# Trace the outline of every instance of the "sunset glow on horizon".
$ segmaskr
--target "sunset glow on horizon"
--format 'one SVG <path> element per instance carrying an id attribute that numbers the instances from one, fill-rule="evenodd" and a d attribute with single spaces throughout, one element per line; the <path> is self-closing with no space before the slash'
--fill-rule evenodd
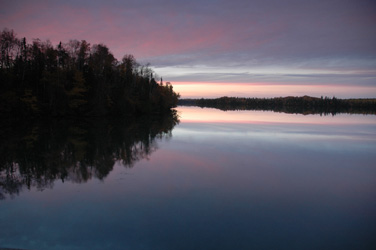
<path id="1" fill-rule="evenodd" d="M 225 96 L 231 97 L 262 98 L 284 97 L 291 96 L 302 96 L 307 95 L 315 97 L 321 97 L 354 98 L 372 98 L 376 96 L 376 87 L 370 86 L 326 85 L 293 85 L 269 84 L 253 83 L 249 84 L 241 83 L 208 83 L 186 82 L 173 82 L 174 91 L 179 92 L 182 98 L 217 98 Z"/>

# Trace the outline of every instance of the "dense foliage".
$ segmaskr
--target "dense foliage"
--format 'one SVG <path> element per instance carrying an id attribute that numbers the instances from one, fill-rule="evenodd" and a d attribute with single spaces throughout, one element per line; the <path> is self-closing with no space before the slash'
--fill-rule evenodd
<path id="1" fill-rule="evenodd" d="M 4 29 L 0 35 L 0 115 L 21 117 L 28 116 L 96 116 L 113 115 L 131 115 L 145 113 L 162 113 L 176 106 L 179 95 L 174 92 L 170 83 L 163 85 L 162 78 L 158 84 L 154 78 L 155 74 L 148 66 L 138 64 L 132 55 L 125 55 L 121 61 L 116 60 L 107 47 L 102 44 L 91 45 L 84 40 L 80 41 L 72 40 L 67 43 L 60 43 L 55 47 L 48 41 L 43 42 L 38 39 L 33 40 L 31 44 L 27 43 L 25 38 L 21 39 L 17 38 L 13 30 Z"/>
<path id="2" fill-rule="evenodd" d="M 312 114 L 330 114 L 334 115 L 337 113 L 348 113 L 371 114 L 376 114 L 376 99 L 343 99 L 323 97 L 319 98 L 306 96 L 301 97 L 289 97 L 267 98 L 247 98 L 225 97 L 214 99 L 184 99 L 179 101 L 179 105 L 193 105 L 203 107 L 208 107 L 217 108 L 223 110 L 266 110 L 289 113 Z"/>

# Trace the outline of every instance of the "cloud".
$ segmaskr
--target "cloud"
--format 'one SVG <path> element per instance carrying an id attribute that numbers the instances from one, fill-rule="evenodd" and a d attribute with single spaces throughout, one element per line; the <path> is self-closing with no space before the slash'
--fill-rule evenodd
<path id="1" fill-rule="evenodd" d="M 195 66 L 172 66 L 154 67 L 155 71 L 162 75 L 166 80 L 174 82 L 185 82 L 194 81 L 199 82 L 230 83 L 228 82 L 250 84 L 254 83 L 275 84 L 303 84 L 307 85 L 324 84 L 347 85 L 368 86 L 375 86 L 376 80 L 376 70 L 372 68 L 366 69 L 345 70 L 337 67 L 322 69 L 296 65 L 293 66 L 269 65 L 269 67 L 264 66 L 252 67 L 245 65 L 234 67 L 221 66 L 211 67 L 203 65 L 197 65 Z"/>
<path id="2" fill-rule="evenodd" d="M 282 81 L 306 80 L 310 82 L 321 82 L 325 80 L 332 82 L 349 82 L 359 77 L 357 83 L 369 85 L 375 84 L 376 54 L 376 5 L 374 1 L 340 0 L 330 0 L 308 1 L 288 0 L 284 1 L 274 0 L 251 1 L 247 0 L 219 1 L 209 0 L 175 1 L 171 0 L 105 1 L 75 1 L 1 1 L 0 27 L 13 28 L 21 37 L 49 39 L 55 44 L 61 41 L 66 42 L 70 39 L 84 39 L 92 44 L 105 43 L 119 60 L 125 54 L 133 54 L 143 63 L 150 62 L 158 69 L 166 68 L 173 70 L 185 67 L 193 69 L 185 75 L 172 76 L 180 72 L 165 73 L 171 76 L 171 80 L 196 80 L 201 77 L 209 81 L 225 80 L 242 81 L 267 78 Z M 192 72 L 201 66 L 227 70 L 221 72 Z M 272 74 L 272 69 L 288 69 L 288 73 Z M 237 72 L 244 69 L 252 69 L 257 72 L 247 73 Z M 341 74 L 330 74 L 328 70 L 342 71 Z M 315 74 L 305 74 L 305 70 L 314 70 Z M 343 71 L 353 72 L 352 77 Z"/>

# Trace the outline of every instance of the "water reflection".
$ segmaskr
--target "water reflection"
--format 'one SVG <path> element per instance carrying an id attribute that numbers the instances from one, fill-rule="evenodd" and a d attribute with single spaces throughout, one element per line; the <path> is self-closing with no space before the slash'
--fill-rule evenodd
<path id="1" fill-rule="evenodd" d="M 192 106 L 180 106 L 179 110 L 181 114 L 181 121 L 185 123 L 211 123 L 252 124 L 297 124 L 336 125 L 367 124 L 376 125 L 376 115 L 338 114 L 335 116 L 330 115 L 326 116 L 322 116 L 315 114 L 306 115 L 300 114 L 281 113 L 270 111 L 245 110 L 229 111 L 225 111 L 213 108 L 203 108 Z"/>
<path id="2" fill-rule="evenodd" d="M 98 119 L 94 120 L 57 120 L 41 121 L 30 124 L 24 124 L 8 122 L 7 124 L 3 123 L 0 134 L 1 138 L 0 151 L 0 199 L 19 194 L 24 187 L 30 188 L 35 187 L 40 190 L 52 187 L 56 179 L 78 183 L 86 182 L 93 178 L 104 179 L 112 170 L 115 163 L 128 167 L 132 167 L 134 163 L 151 155 L 158 148 L 157 139 L 168 138 L 172 136 L 171 132 L 175 125 L 179 123 L 176 113 L 155 117 L 143 117 L 135 119 L 117 120 Z"/>
<path id="3" fill-rule="evenodd" d="M 154 140 L 147 153 L 133 161 L 134 168 L 125 168 L 127 157 L 115 157 L 118 151 L 125 151 L 127 145 L 129 137 L 140 138 L 150 135 L 132 127 L 113 129 L 113 122 L 103 129 L 88 128 L 79 138 L 85 138 L 94 133 L 102 133 L 97 139 L 76 141 L 85 141 L 80 159 L 84 159 L 89 153 L 99 156 L 87 162 L 101 162 L 104 156 L 111 160 L 110 170 L 104 181 L 94 178 L 82 185 L 71 182 L 53 181 L 54 188 L 39 192 L 32 188 L 15 199 L 2 200 L 0 206 L 0 247 L 28 249 L 71 250 L 91 249 L 95 250 L 150 249 L 180 250 L 205 249 L 374 249 L 376 227 L 376 170 L 374 166 L 376 145 L 376 116 L 340 115 L 333 117 L 307 116 L 255 111 L 227 112 L 197 108 L 179 107 L 181 123 L 172 130 L 172 140 L 158 140 L 158 130 L 154 134 Z M 53 138 L 66 138 L 62 144 L 77 147 L 64 135 L 55 132 Z M 68 166 L 80 170 L 75 164 L 86 161 L 76 159 Z M 49 137 L 51 131 L 46 131 L 38 137 Z M 44 154 L 49 153 L 47 145 L 42 147 Z M 53 154 L 58 157 L 54 163 L 63 158 L 57 153 Z M 77 151 L 72 150 L 72 157 L 77 157 Z M 68 173 L 63 180 L 72 180 Z M 89 173 L 98 174 L 96 167 Z M 113 146 L 109 146 L 109 141 L 117 141 Z M 14 157 L 10 157 L 9 163 L 15 163 Z M 150 160 L 139 160 L 146 155 Z M 22 142 L 25 153 L 27 143 Z M 146 124 L 142 130 L 151 126 Z M 144 140 L 138 139 L 132 142 L 139 142 Z M 7 145 L 2 143 L 2 149 Z"/>

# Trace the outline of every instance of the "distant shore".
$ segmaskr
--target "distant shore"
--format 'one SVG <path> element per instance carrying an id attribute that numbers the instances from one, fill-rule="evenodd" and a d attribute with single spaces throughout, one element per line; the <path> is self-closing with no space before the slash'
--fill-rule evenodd
<path id="1" fill-rule="evenodd" d="M 376 98 L 358 99 L 360 98 L 341 99 L 334 97 L 331 98 L 327 97 L 322 97 L 320 98 L 307 96 L 297 97 L 287 96 L 289 97 L 263 98 L 249 98 L 229 97 L 225 96 L 220 98 L 210 99 L 180 99 L 177 105 L 186 106 L 190 106 L 207 107 L 220 109 L 225 111 L 230 110 L 261 110 L 278 112 L 302 114 L 316 114 L 333 115 L 341 113 L 358 114 L 367 114 L 376 115 Z"/>

